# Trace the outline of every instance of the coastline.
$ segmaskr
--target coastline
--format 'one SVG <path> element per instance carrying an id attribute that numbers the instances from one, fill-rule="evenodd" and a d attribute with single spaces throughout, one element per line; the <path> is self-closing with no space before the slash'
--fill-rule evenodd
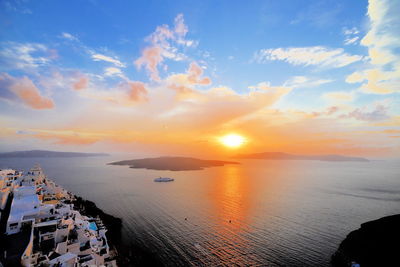
<path id="1" fill-rule="evenodd" d="M 80 197 L 77 197 L 47 177 L 39 165 L 36 165 L 27 172 L 10 169 L 0 169 L 1 207 L 1 264 L 5 266 L 20 266 L 45 265 L 53 266 L 64 265 L 68 266 L 77 264 L 94 265 L 99 265 L 111 267 L 116 267 L 118 254 L 115 245 L 119 230 L 121 228 L 122 220 L 105 213 L 96 206 L 93 202 L 84 200 Z"/>
<path id="2" fill-rule="evenodd" d="M 75 234 L 68 230 L 69 234 L 59 232 L 70 228 L 68 223 L 80 231 L 79 237 L 73 237 L 85 243 L 85 237 L 81 235 L 83 231 L 94 236 L 99 234 L 104 236 L 109 253 L 105 262 L 110 265 L 113 261 L 118 266 L 164 266 L 158 258 L 158 254 L 151 252 L 144 245 L 140 245 L 140 240 L 124 240 L 122 236 L 122 219 L 105 212 L 93 202 L 64 189 L 46 176 L 38 165 L 26 173 L 12 169 L 6 169 L 0 170 L 0 200 L 2 200 L 0 210 L 1 217 L 0 250 L 0 266 L 25 266 L 30 261 L 35 262 L 34 256 L 38 253 L 45 257 L 49 257 L 46 261 L 51 261 L 58 256 L 71 255 L 68 251 L 60 252 L 60 245 L 69 246 L 61 235 L 70 239 Z M 56 225 L 47 233 L 54 244 L 52 249 L 43 251 L 39 248 L 42 241 L 38 241 L 37 228 L 45 224 Z M 70 251 L 80 257 L 79 248 L 79 241 L 77 242 L 78 251 L 71 248 Z M 17 229 L 10 228 L 13 224 L 17 225 Z M 23 209 L 15 209 L 20 206 L 24 205 Z M 26 198 L 30 204 L 26 206 Z M 35 205 L 30 202 L 33 198 Z M 16 211 L 20 217 L 17 219 Z M 75 222 L 75 217 L 80 222 Z M 99 240 L 102 236 L 96 236 Z M 19 223 L 14 223 L 15 219 Z M 85 247 L 90 245 L 86 243 Z"/>
<path id="3" fill-rule="evenodd" d="M 102 221 L 108 230 L 106 234 L 109 244 L 116 252 L 115 258 L 117 262 L 118 266 L 164 266 L 155 254 L 147 250 L 139 245 L 132 242 L 129 244 L 124 244 L 122 237 L 122 219 L 111 215 L 98 208 L 94 202 L 75 195 L 75 200 L 71 202 L 82 214 L 94 217 L 98 216 Z"/>

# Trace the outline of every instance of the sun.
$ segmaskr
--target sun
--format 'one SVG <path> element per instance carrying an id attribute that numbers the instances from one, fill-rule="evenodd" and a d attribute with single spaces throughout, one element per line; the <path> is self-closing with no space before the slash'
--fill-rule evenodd
<path id="1" fill-rule="evenodd" d="M 241 146 L 246 142 L 246 138 L 240 135 L 236 134 L 227 134 L 227 135 L 220 137 L 219 140 L 222 144 L 228 147 L 233 148 L 237 148 Z"/>

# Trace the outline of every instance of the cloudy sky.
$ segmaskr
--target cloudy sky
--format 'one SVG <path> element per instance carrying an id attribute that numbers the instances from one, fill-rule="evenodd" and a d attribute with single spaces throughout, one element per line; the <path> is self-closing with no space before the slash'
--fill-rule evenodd
<path id="1" fill-rule="evenodd" d="M 246 142 L 239 152 L 282 151 L 296 153 L 333 153 L 374 157 L 399 157 L 400 153 L 400 6 L 399 0 L 341 1 L 149 1 L 52 1 L 9 0 L 0 2 L 0 151 L 35 149 L 48 149 L 68 151 L 131 152 L 196 155 L 228 155 L 239 151 L 221 146 L 217 138 L 233 132 L 245 136 Z"/>

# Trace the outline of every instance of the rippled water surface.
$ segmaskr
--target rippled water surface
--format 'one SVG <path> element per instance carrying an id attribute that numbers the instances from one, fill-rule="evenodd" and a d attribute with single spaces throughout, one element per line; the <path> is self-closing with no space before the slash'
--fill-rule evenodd
<path id="1" fill-rule="evenodd" d="M 100 157 L 96 158 L 70 158 L 0 159 L 0 167 L 10 167 L 27 170 L 35 163 L 40 163 L 49 177 L 73 193 L 93 201 L 105 211 L 123 219 L 125 243 L 132 242 L 155 252 L 166 265 L 210 265 L 327 266 L 331 255 L 348 232 L 357 228 L 363 222 L 400 212 L 400 163 L 393 161 L 373 161 L 365 163 L 347 162 L 241 160 L 241 164 L 210 168 L 202 171 L 183 171 L 179 172 L 132 169 L 125 166 L 110 166 L 105 163 L 117 160 L 130 158 Z M 153 179 L 160 176 L 174 177 L 176 181 L 169 183 L 154 183 Z"/>

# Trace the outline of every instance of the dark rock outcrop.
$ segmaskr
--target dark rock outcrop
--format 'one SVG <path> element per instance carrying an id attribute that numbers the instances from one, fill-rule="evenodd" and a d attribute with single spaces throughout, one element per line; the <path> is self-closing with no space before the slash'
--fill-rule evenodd
<path id="1" fill-rule="evenodd" d="M 158 259 L 157 255 L 151 252 L 144 247 L 137 244 L 138 243 L 131 242 L 127 244 L 123 242 L 122 233 L 122 219 L 118 218 L 106 213 L 96 206 L 94 202 L 75 196 L 75 200 L 73 202 L 75 208 L 79 210 L 81 214 L 88 216 L 100 218 L 108 230 L 106 234 L 110 247 L 114 247 L 117 252 L 116 258 L 118 266 L 152 266 L 156 267 L 165 265 Z"/>
<path id="2" fill-rule="evenodd" d="M 398 214 L 367 222 L 362 224 L 360 228 L 352 232 L 343 240 L 335 254 L 332 257 L 332 264 L 337 267 L 346 266 L 351 266 L 351 262 L 357 262 L 361 267 L 378 266 L 400 266 L 400 214 Z"/>
<path id="3" fill-rule="evenodd" d="M 82 215 L 94 217 L 99 217 L 102 221 L 108 230 L 106 234 L 110 245 L 115 245 L 119 243 L 121 239 L 122 219 L 113 216 L 104 212 L 104 211 L 97 207 L 95 203 L 77 196 L 75 196 L 75 200 L 72 202 L 75 208 L 79 210 Z"/>

